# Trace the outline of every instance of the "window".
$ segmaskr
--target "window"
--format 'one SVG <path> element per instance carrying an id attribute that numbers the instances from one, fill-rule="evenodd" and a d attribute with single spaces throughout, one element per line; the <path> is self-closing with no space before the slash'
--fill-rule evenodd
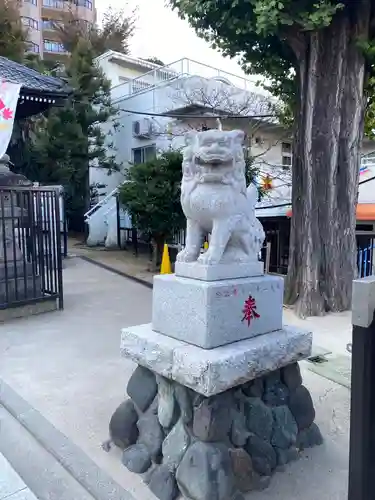
<path id="1" fill-rule="evenodd" d="M 287 167 L 292 165 L 292 160 L 291 156 L 283 156 L 282 159 L 282 166 L 283 166 Z"/>
<path id="2" fill-rule="evenodd" d="M 283 142 L 282 145 L 282 153 L 288 154 L 292 154 L 292 147 L 291 143 Z"/>
<path id="3" fill-rule="evenodd" d="M 91 0 L 77 0 L 77 5 L 80 6 L 87 8 L 91 10 L 93 9 L 93 4 Z"/>
<path id="4" fill-rule="evenodd" d="M 32 5 L 37 5 L 37 0 L 23 0 L 24 2 L 34 4 Z"/>
<path id="5" fill-rule="evenodd" d="M 254 141 L 256 146 L 259 147 L 260 147 L 264 144 L 264 140 L 263 138 L 258 136 L 259 137 L 255 137 L 255 141 Z"/>
<path id="6" fill-rule="evenodd" d="M 42 29 L 47 30 L 55 30 L 55 27 L 56 21 L 54 21 L 50 19 L 43 18 L 42 21 Z"/>
<path id="7" fill-rule="evenodd" d="M 48 40 L 44 40 L 44 50 L 49 52 L 60 53 L 65 53 L 67 52 L 65 48 L 61 43 L 54 41 Z"/>
<path id="8" fill-rule="evenodd" d="M 144 163 L 150 160 L 156 156 L 156 146 L 154 145 L 149 145 L 151 146 L 147 146 L 139 148 L 132 149 L 133 163 L 136 164 Z"/>
<path id="9" fill-rule="evenodd" d="M 27 42 L 27 51 L 30 52 L 35 53 L 39 53 L 40 51 L 39 45 L 33 42 Z"/>
<path id="10" fill-rule="evenodd" d="M 32 18 L 28 17 L 21 17 L 22 24 L 28 27 L 30 27 L 36 30 L 38 30 L 38 21 Z"/>
<path id="11" fill-rule="evenodd" d="M 43 6 L 46 7 L 54 8 L 59 9 L 63 9 L 64 7 L 64 1 L 62 0 L 43 0 Z"/>
<path id="12" fill-rule="evenodd" d="M 282 166 L 287 170 L 292 164 L 292 144 L 288 142 L 282 142 L 281 148 L 282 152 Z"/>

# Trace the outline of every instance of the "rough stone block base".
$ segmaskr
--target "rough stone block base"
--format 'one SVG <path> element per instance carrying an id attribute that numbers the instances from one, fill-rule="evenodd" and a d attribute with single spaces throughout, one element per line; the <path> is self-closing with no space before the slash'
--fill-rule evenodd
<path id="1" fill-rule="evenodd" d="M 154 278 L 152 324 L 155 331 L 206 349 L 210 349 L 277 330 L 282 328 L 283 289 L 284 283 L 283 278 L 268 275 L 255 277 L 206 282 L 195 279 L 183 278 L 173 275 L 159 275 Z"/>
<path id="2" fill-rule="evenodd" d="M 213 349 L 208 350 L 174 339 L 153 331 L 151 324 L 145 324 L 122 329 L 121 346 L 122 355 L 162 376 L 172 379 L 184 385 L 205 396 L 210 396 L 224 391 L 292 363 L 307 358 L 311 353 L 312 333 L 299 328 L 284 325 L 283 329 Z"/>
<path id="3" fill-rule="evenodd" d="M 140 474 L 156 497 L 161 500 L 175 500 L 180 494 L 191 500 L 240 500 L 245 492 L 264 489 L 269 485 L 273 473 L 277 470 L 282 470 L 287 463 L 298 459 L 302 449 L 323 443 L 319 429 L 314 422 L 315 412 L 310 393 L 303 385 L 298 363 L 294 363 L 217 395 L 205 397 L 178 383 L 157 375 L 145 368 L 138 366 L 130 379 L 127 390 L 130 399 L 121 404 L 112 417 L 110 425 L 111 440 L 123 449 L 122 463 L 131 471 Z"/>

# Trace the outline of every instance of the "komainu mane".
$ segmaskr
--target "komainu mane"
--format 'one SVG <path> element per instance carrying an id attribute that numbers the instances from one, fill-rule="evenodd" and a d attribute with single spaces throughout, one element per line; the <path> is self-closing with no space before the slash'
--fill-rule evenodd
<path id="1" fill-rule="evenodd" d="M 245 166 L 243 151 L 244 132 L 236 130 L 232 131 L 210 130 L 209 131 L 189 133 L 186 137 L 186 146 L 184 150 L 183 169 L 183 176 L 181 188 L 181 203 L 187 222 L 186 246 L 177 256 L 178 262 L 192 262 L 197 261 L 202 264 L 213 264 L 237 262 L 254 262 L 258 260 L 258 255 L 265 237 L 262 226 L 255 215 L 255 206 L 257 199 L 257 188 L 252 184 L 246 189 Z M 200 251 L 203 239 L 206 233 L 211 233 L 209 250 L 200 256 Z"/>

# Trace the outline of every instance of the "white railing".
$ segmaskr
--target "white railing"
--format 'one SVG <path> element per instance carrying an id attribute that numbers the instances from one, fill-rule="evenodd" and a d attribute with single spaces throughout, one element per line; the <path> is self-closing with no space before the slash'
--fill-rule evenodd
<path id="1" fill-rule="evenodd" d="M 101 245 L 105 243 L 108 231 L 108 226 L 106 218 L 107 213 L 114 209 L 117 205 L 115 196 L 118 191 L 118 187 L 116 187 L 88 211 L 85 214 L 85 221 L 89 227 L 89 232 L 87 240 L 87 244 L 90 246 L 94 246 Z"/>
<path id="2" fill-rule="evenodd" d="M 108 203 L 112 197 L 116 195 L 118 191 L 118 186 L 114 189 L 101 200 L 83 215 L 86 221 L 100 208 Z"/>
<path id="3" fill-rule="evenodd" d="M 184 76 L 197 76 L 209 79 L 215 78 L 232 85 L 243 90 L 254 90 L 257 79 L 250 79 L 227 72 L 206 64 L 187 58 L 182 58 L 172 63 L 150 71 L 138 77 L 133 79 L 128 82 L 123 82 L 111 88 L 113 90 L 121 88 L 122 97 L 128 96 L 140 93 L 153 87 Z"/>
<path id="4" fill-rule="evenodd" d="M 361 168 L 365 168 L 370 167 L 370 168 L 375 167 L 375 152 L 371 152 L 371 153 L 366 154 L 361 157 Z"/>

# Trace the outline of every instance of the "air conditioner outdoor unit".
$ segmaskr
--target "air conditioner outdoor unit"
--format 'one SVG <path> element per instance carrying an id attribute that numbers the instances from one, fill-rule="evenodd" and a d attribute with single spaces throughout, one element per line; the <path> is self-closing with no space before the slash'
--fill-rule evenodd
<path id="1" fill-rule="evenodd" d="M 142 118 L 144 119 L 137 120 L 133 122 L 133 136 L 139 138 L 151 138 L 152 132 L 152 123 L 150 119 L 148 118 Z"/>

